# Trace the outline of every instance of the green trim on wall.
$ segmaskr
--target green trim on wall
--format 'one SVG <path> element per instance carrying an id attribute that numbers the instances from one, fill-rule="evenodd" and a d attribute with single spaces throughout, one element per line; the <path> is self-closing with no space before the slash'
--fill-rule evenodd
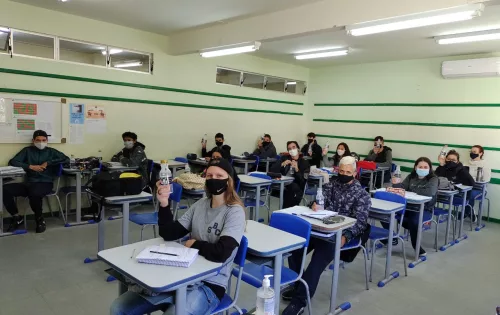
<path id="1" fill-rule="evenodd" d="M 406 144 L 419 145 L 432 146 L 441 147 L 445 144 L 441 143 L 424 142 L 414 141 L 398 140 L 394 140 L 385 139 L 385 142 L 394 143 Z M 357 137 L 342 136 L 332 135 L 316 134 L 317 137 L 330 138 L 334 138 L 351 140 L 368 141 L 373 142 L 373 138 Z M 449 144 L 447 145 L 450 147 L 459 148 L 463 148 L 468 149 L 472 147 L 472 145 Z M 482 147 L 486 150 L 495 151 L 500 151 L 500 148 L 494 147 Z"/>
<path id="2" fill-rule="evenodd" d="M 352 120 L 347 120 L 325 119 L 313 119 L 313 121 L 320 122 L 326 122 L 347 123 L 370 124 L 393 125 L 406 125 L 417 126 L 440 127 L 444 127 L 467 128 L 490 129 L 500 129 L 500 126 L 494 125 L 479 125 L 457 124 L 453 124 L 431 123 L 409 122 L 383 121 L 374 121 Z"/>
<path id="3" fill-rule="evenodd" d="M 481 103 L 475 104 L 467 103 L 458 103 L 460 104 L 452 103 L 443 103 L 439 104 L 423 103 L 422 104 L 416 103 L 350 103 L 344 104 L 338 103 L 315 103 L 314 106 L 323 107 L 500 107 L 500 104 L 488 103 Z"/>
<path id="4" fill-rule="evenodd" d="M 286 101 L 273 99 L 257 98 L 234 95 L 213 93 L 193 90 L 179 89 L 159 86 L 147 85 L 118 81 L 106 80 L 83 77 L 63 75 L 41 72 L 37 72 L 4 68 L 0 68 L 0 73 L 14 74 L 31 76 L 49 78 L 68 80 L 75 81 L 121 86 L 164 91 L 180 93 L 200 95 L 216 97 L 236 99 L 283 104 L 297 105 L 301 106 L 305 104 L 298 102 Z"/>
<path id="5" fill-rule="evenodd" d="M 88 99 L 99 100 L 135 103 L 181 107 L 205 109 L 219 110 L 230 111 L 249 112 L 273 114 L 289 115 L 302 116 L 302 113 L 287 112 L 270 110 L 249 109 L 214 106 L 210 106 L 195 104 L 190 104 L 170 102 L 148 100 L 124 98 L 90 95 L 74 94 L 68 93 L 52 92 L 29 90 L 14 89 L 4 88 L 0 88 L 0 92 L 8 93 L 32 95 L 68 98 Z"/>

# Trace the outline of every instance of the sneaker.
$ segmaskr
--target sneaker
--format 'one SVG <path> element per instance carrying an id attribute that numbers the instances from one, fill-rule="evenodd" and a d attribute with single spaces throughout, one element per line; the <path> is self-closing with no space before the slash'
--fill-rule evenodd
<path id="1" fill-rule="evenodd" d="M 305 305 L 299 301 L 295 300 L 294 300 L 283 310 L 282 315 L 298 315 L 303 314 L 305 309 Z"/>
<path id="2" fill-rule="evenodd" d="M 295 289 L 294 285 L 290 285 L 282 290 L 281 294 L 281 298 L 286 301 L 291 301 L 295 293 Z"/>
<path id="3" fill-rule="evenodd" d="M 21 216 L 18 215 L 13 217 L 9 226 L 7 230 L 8 232 L 12 232 L 18 229 L 24 222 L 24 218 Z"/>
<path id="4" fill-rule="evenodd" d="M 36 233 L 41 233 L 45 232 L 46 228 L 46 224 L 44 220 L 40 220 L 42 221 L 37 222 L 36 231 Z"/>
<path id="5" fill-rule="evenodd" d="M 477 215 L 473 214 L 472 217 L 472 222 L 475 223 L 477 222 Z"/>
<path id="6" fill-rule="evenodd" d="M 427 256 L 427 252 L 423 249 L 421 248 L 419 253 L 419 257 L 423 256 L 426 257 Z"/>

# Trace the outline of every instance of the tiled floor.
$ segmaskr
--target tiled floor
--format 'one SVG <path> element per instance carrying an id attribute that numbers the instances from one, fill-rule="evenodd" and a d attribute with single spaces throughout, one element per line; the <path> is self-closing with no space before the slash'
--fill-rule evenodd
<path id="1" fill-rule="evenodd" d="M 372 315 L 393 314 L 417 315 L 424 314 L 493 314 L 496 305 L 500 304 L 499 276 L 500 246 L 500 225 L 490 224 L 482 232 L 469 232 L 470 238 L 444 252 L 436 253 L 430 250 L 433 240 L 432 233 L 426 232 L 423 244 L 429 251 L 428 261 L 410 270 L 408 277 L 404 277 L 402 261 L 398 251 L 395 255 L 393 267 L 401 273 L 402 277 L 393 281 L 384 288 L 378 288 L 375 283 L 383 277 L 384 250 L 377 251 L 374 272 L 374 281 L 368 292 L 364 288 L 363 259 L 359 254 L 355 261 L 340 271 L 339 303 L 349 301 L 353 308 L 346 314 L 368 314 Z M 57 219 L 51 219 L 46 233 L 38 235 L 31 232 L 26 235 L 0 238 L 0 315 L 35 314 L 39 315 L 86 314 L 108 314 L 110 304 L 117 294 L 117 283 L 106 283 L 105 263 L 83 264 L 83 258 L 96 253 L 97 225 L 64 228 Z M 327 314 L 332 271 L 324 271 L 317 294 L 313 300 L 313 314 Z M 119 246 L 121 241 L 121 221 L 108 221 L 106 247 Z M 238 304 L 246 308 L 253 308 L 255 301 L 255 289 L 244 284 Z M 131 223 L 130 241 L 139 241 L 139 229 Z M 413 257 L 412 250 L 408 245 L 408 259 Z M 153 236 L 150 228 L 146 233 L 147 238 Z"/>

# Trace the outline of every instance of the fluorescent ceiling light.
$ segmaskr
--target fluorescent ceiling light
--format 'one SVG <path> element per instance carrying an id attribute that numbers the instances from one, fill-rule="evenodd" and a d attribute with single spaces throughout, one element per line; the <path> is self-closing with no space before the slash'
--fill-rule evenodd
<path id="1" fill-rule="evenodd" d="M 346 29 L 347 33 L 353 36 L 360 36 L 393 31 L 420 27 L 469 20 L 481 15 L 481 13 L 484 9 L 484 4 L 472 4 L 449 9 L 445 9 L 426 12 L 391 18 L 347 26 Z"/>
<path id="2" fill-rule="evenodd" d="M 302 54 L 298 54 L 293 57 L 298 60 L 310 59 L 321 58 L 343 56 L 347 55 L 349 52 L 349 48 L 340 48 L 342 49 L 328 50 L 324 50 L 313 52 Z"/>
<path id="3" fill-rule="evenodd" d="M 465 33 L 449 35 L 441 36 L 434 37 L 437 43 L 442 45 L 451 44 L 456 44 L 463 43 L 484 41 L 495 40 L 500 40 L 500 29 L 493 30 L 481 31 Z"/>
<path id="4" fill-rule="evenodd" d="M 5 27 L 0 27 L 0 33 L 9 33 L 10 31 L 10 29 Z"/>
<path id="5" fill-rule="evenodd" d="M 121 68 L 136 67 L 141 66 L 144 64 L 141 62 L 137 61 L 132 61 L 134 62 L 115 63 L 113 66 L 116 68 Z"/>
<path id="6" fill-rule="evenodd" d="M 298 83 L 294 81 L 292 82 L 287 82 L 287 85 L 295 85 Z"/>
<path id="7" fill-rule="evenodd" d="M 248 43 L 237 45 L 222 47 L 216 49 L 208 50 L 200 52 L 200 55 L 205 58 L 230 55 L 244 53 L 251 52 L 259 50 L 261 43 L 259 42 L 251 42 L 253 43 Z"/>
<path id="8" fill-rule="evenodd" d="M 110 49 L 109 52 L 110 55 L 115 54 L 121 53 L 124 51 L 120 49 Z M 102 55 L 106 55 L 107 54 L 106 50 L 103 50 L 102 53 Z"/>

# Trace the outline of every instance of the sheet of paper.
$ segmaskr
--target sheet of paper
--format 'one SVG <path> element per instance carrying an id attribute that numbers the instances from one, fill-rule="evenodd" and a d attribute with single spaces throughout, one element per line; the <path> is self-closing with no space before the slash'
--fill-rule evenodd
<path id="1" fill-rule="evenodd" d="M 85 112 L 86 124 L 86 132 L 93 134 L 103 134 L 107 132 L 107 118 L 106 111 L 104 106 L 89 106 Z"/>
<path id="2" fill-rule="evenodd" d="M 337 215 L 339 213 L 327 210 L 323 210 L 315 211 L 311 210 L 309 211 L 304 211 L 301 215 L 312 218 L 318 219 L 322 219 L 326 217 L 333 216 Z"/>
<path id="3" fill-rule="evenodd" d="M 84 126 L 79 124 L 71 124 L 69 128 L 69 143 L 74 144 L 83 144 L 84 142 Z"/>

